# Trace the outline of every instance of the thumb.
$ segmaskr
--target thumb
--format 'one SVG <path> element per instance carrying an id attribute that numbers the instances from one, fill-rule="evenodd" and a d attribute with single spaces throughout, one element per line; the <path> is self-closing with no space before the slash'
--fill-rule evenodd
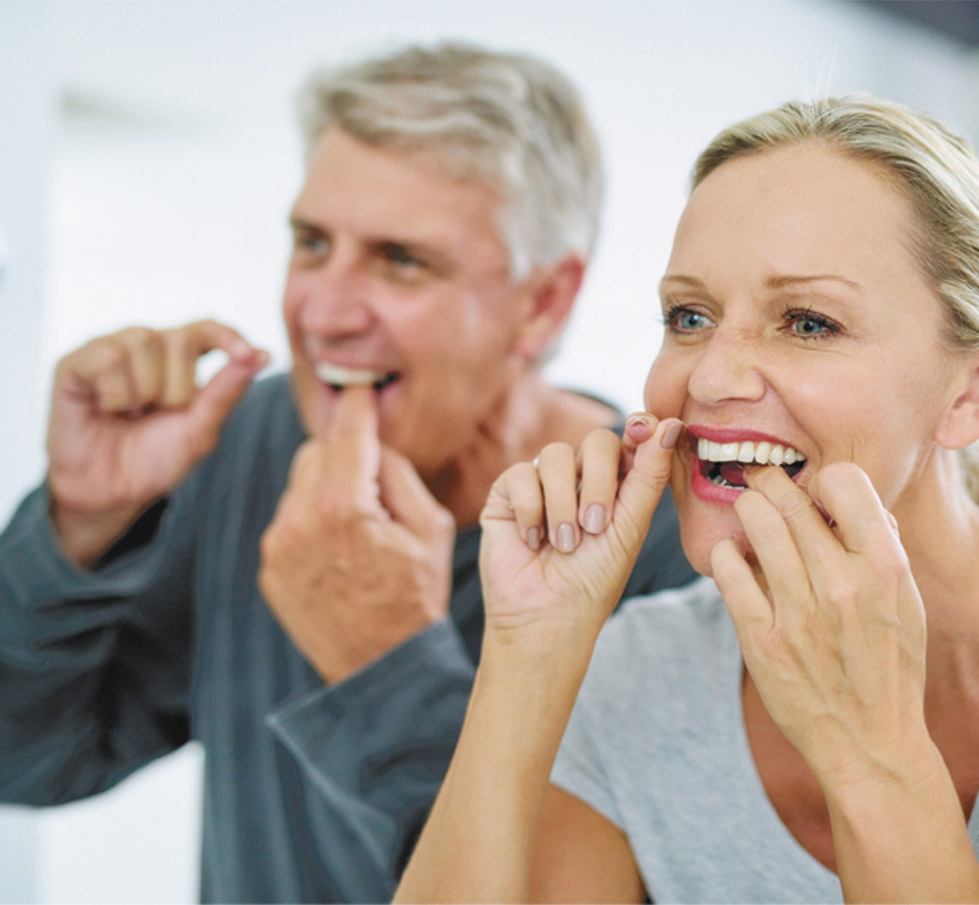
<path id="1" fill-rule="evenodd" d="M 635 446 L 630 466 L 621 484 L 612 519 L 629 545 L 638 548 L 644 539 L 652 517 L 670 477 L 673 452 L 683 427 L 682 422 L 674 418 L 665 419 L 657 423 L 651 415 L 631 417 L 626 427 L 626 444 Z"/>
<path id="2" fill-rule="evenodd" d="M 240 358 L 233 358 L 211 378 L 195 397 L 189 407 L 188 416 L 191 429 L 199 439 L 198 448 L 201 453 L 209 451 L 216 441 L 220 429 L 227 417 L 245 393 L 256 375 L 269 361 L 268 353 L 256 349 L 251 355 Z"/>
<path id="3" fill-rule="evenodd" d="M 397 522 L 404 525 L 414 536 L 425 538 L 431 538 L 454 530 L 454 519 L 449 511 L 436 500 L 422 480 L 409 460 L 397 451 L 387 447 L 382 447 L 379 474 L 379 482 L 381 502 Z"/>

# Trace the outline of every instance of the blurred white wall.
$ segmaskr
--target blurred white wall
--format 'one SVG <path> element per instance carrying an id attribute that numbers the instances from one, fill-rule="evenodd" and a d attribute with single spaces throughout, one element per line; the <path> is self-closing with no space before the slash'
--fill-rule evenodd
<path id="1" fill-rule="evenodd" d="M 290 104 L 301 77 L 316 62 L 342 60 L 407 41 L 453 37 L 539 53 L 563 68 L 581 86 L 604 139 L 610 181 L 602 241 L 562 353 L 549 368 L 555 381 L 603 393 L 628 410 L 639 407 L 642 382 L 660 337 L 655 296 L 694 155 L 719 127 L 792 96 L 851 90 L 869 90 L 929 111 L 976 137 L 976 58 L 951 43 L 852 2 L 583 0 L 268 0 L 209 2 L 7 0 L 0 4 L 0 232 L 10 249 L 0 268 L 0 348 L 12 377 L 0 397 L 0 412 L 8 426 L 0 456 L 0 516 L 42 475 L 43 411 L 53 361 L 85 338 L 132 323 L 167 325 L 206 315 L 226 320 L 274 351 L 276 368 L 287 366 L 277 302 L 287 252 L 286 213 L 302 171 Z M 191 749 L 160 762 L 101 798 L 35 816 L 13 808 L 0 809 L 0 902 L 187 902 L 196 899 L 200 752 Z"/>

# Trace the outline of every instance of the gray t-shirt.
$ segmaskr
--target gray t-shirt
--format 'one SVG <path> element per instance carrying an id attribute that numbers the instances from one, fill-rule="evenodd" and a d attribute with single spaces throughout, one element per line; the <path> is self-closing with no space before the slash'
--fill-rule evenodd
<path id="1" fill-rule="evenodd" d="M 656 902 L 838 902 L 842 900 L 838 878 L 803 849 L 779 818 L 767 796 L 752 757 L 745 730 L 740 696 L 742 661 L 733 625 L 714 582 L 704 578 L 682 589 L 636 599 L 624 605 L 603 630 L 552 773 L 553 782 L 588 803 L 626 833 L 650 897 Z M 974 808 L 969 828 L 974 848 L 979 849 L 979 819 Z"/>

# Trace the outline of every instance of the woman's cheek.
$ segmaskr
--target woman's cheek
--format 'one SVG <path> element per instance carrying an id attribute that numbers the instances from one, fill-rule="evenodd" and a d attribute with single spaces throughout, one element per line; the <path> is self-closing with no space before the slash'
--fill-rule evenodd
<path id="1" fill-rule="evenodd" d="M 686 381 L 675 367 L 671 367 L 662 354 L 653 361 L 648 373 L 644 387 L 643 398 L 645 410 L 657 416 L 661 420 L 668 417 L 681 417 L 686 393 Z"/>

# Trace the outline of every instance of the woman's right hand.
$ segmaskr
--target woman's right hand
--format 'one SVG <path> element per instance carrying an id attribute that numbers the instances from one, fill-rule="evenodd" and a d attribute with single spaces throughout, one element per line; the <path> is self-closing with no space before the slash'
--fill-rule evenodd
<path id="1" fill-rule="evenodd" d="M 480 520 L 483 532 L 480 557 L 486 619 L 486 643 L 519 643 L 543 653 L 573 642 L 591 648 L 599 630 L 619 600 L 647 532 L 653 514 L 670 476 L 672 452 L 683 425 L 677 419 L 658 420 L 646 412 L 629 417 L 623 439 L 607 429 L 589 433 L 577 454 L 565 443 L 547 445 L 535 463 L 518 463 L 503 473 L 493 486 Z"/>

